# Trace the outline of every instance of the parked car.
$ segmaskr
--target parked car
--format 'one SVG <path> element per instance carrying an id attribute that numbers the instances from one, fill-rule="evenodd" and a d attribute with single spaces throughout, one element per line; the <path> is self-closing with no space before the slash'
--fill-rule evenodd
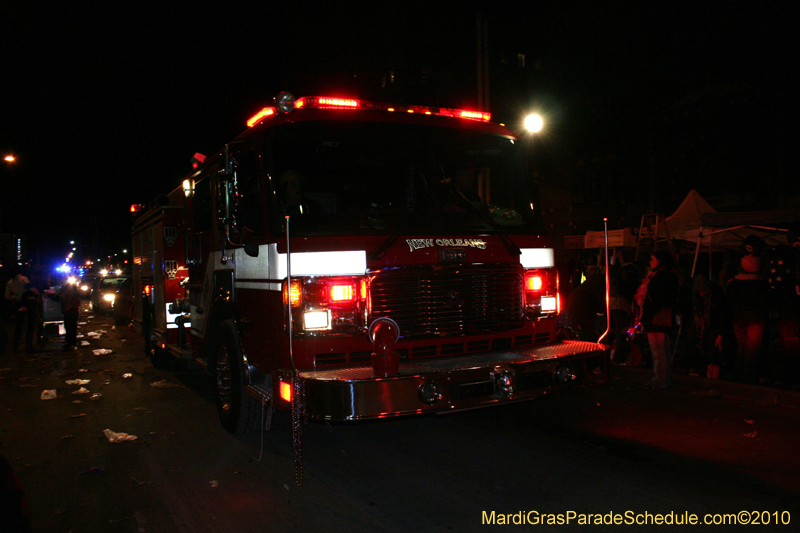
<path id="1" fill-rule="evenodd" d="M 108 314 L 112 314 L 114 310 L 117 291 L 124 282 L 129 279 L 128 277 L 114 276 L 100 277 L 94 282 L 91 292 L 91 304 L 94 311 Z"/>
<path id="2" fill-rule="evenodd" d="M 103 277 L 99 274 L 95 273 L 91 273 L 82 275 L 79 281 L 79 286 L 81 297 L 87 299 L 91 297 L 91 291 L 94 284 L 99 279 Z"/>

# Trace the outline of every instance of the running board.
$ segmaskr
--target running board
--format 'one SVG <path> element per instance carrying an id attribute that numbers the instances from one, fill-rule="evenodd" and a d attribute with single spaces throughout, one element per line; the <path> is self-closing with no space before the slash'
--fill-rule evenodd
<path id="1" fill-rule="evenodd" d="M 260 402 L 265 400 L 270 402 L 273 398 L 273 390 L 272 386 L 265 384 L 253 384 L 245 386 L 245 392 Z"/>
<path id="2" fill-rule="evenodd" d="M 264 400 L 269 401 L 273 400 L 274 395 L 272 386 L 265 383 L 260 383 L 256 384 L 245 385 L 245 392 L 252 397 L 260 402 Z M 204 369 L 208 371 L 208 363 L 207 359 L 198 357 L 194 359 L 195 363 Z"/>
<path id="3" fill-rule="evenodd" d="M 193 352 L 189 349 L 180 348 L 180 347 L 172 345 L 168 345 L 167 349 L 172 356 L 178 359 L 186 361 L 190 361 L 193 356 Z"/>

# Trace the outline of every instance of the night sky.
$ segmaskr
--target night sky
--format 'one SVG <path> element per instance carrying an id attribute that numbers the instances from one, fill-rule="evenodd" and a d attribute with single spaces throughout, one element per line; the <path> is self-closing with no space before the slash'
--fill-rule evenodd
<path id="1" fill-rule="evenodd" d="M 495 120 L 512 124 L 533 105 L 550 119 L 540 143 L 540 171 L 545 177 L 565 174 L 582 162 L 613 159 L 624 162 L 621 179 L 645 180 L 648 175 L 664 176 L 666 213 L 693 187 L 705 195 L 782 188 L 784 196 L 798 193 L 793 135 L 797 60 L 793 10 L 736 2 L 655 3 L 647 2 L 555 2 L 435 4 L 406 2 L 374 4 L 259 3 L 195 2 L 185 9 L 148 3 L 56 4 L 36 8 L 32 2 L 8 2 L 0 8 L 0 152 L 18 157 L 13 167 L 3 163 L 0 232 L 28 236 L 30 255 L 50 256 L 72 238 L 94 251 L 126 247 L 130 204 L 147 202 L 179 185 L 195 152 L 212 154 L 245 128 L 245 120 L 284 89 L 299 95 L 322 94 L 452 107 L 476 107 L 476 14 L 488 25 L 491 60 L 491 108 Z"/>

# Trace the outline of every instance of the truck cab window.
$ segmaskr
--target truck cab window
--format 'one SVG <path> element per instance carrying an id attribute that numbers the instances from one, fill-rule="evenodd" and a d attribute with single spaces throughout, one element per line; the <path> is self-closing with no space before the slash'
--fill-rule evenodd
<path id="1" fill-rule="evenodd" d="M 259 178 L 258 162 L 255 151 L 251 149 L 247 151 L 237 155 L 234 161 L 235 185 L 238 198 L 237 212 L 237 221 L 240 233 L 262 234 L 263 230 L 263 215 L 261 190 Z"/>

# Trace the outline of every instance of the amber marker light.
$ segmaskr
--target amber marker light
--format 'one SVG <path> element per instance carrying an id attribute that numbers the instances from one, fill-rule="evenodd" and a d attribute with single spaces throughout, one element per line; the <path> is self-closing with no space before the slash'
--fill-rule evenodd
<path id="1" fill-rule="evenodd" d="M 283 381 L 280 381 L 279 387 L 279 391 L 281 399 L 287 402 L 292 402 L 292 389 L 291 384 Z"/>

